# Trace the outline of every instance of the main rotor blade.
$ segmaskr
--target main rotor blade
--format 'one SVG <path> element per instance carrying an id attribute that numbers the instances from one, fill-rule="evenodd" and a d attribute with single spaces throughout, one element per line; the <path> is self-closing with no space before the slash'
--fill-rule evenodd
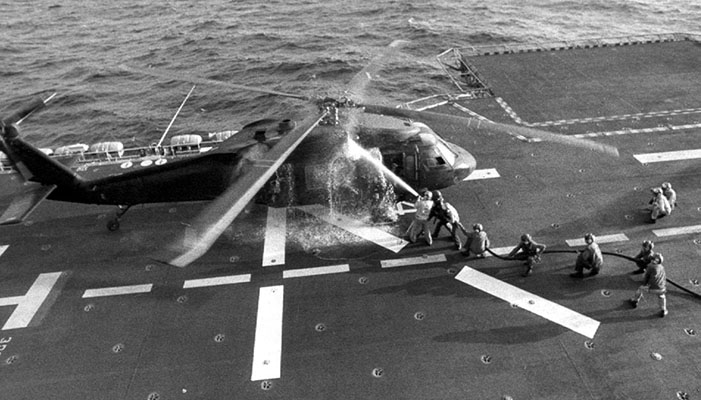
<path id="1" fill-rule="evenodd" d="M 217 80 L 186 75 L 174 72 L 151 68 L 138 68 L 125 65 L 120 65 L 120 69 L 137 74 L 149 75 L 155 77 L 187 82 L 206 85 L 210 85 L 224 87 L 237 90 L 249 91 L 262 93 L 285 97 L 295 98 L 305 100 L 312 100 L 308 96 L 277 91 L 261 88 L 235 84 Z"/>
<path id="2" fill-rule="evenodd" d="M 251 200 L 295 149 L 326 115 L 325 112 L 320 118 L 317 114 L 304 120 L 293 130 L 284 136 L 269 150 L 264 155 L 264 159 L 249 160 L 248 170 L 241 175 L 226 191 L 206 207 L 191 227 L 187 228 L 181 243 L 177 243 L 169 249 L 179 255 L 166 262 L 172 265 L 180 267 L 185 267 L 206 253 L 217 239 Z"/>
<path id="3" fill-rule="evenodd" d="M 408 42 L 403 40 L 394 40 L 387 48 L 383 54 L 376 56 L 360 71 L 349 82 L 347 91 L 351 96 L 352 99 L 357 102 L 362 102 L 367 101 L 366 96 L 366 90 L 369 83 L 383 66 L 382 61 L 386 59 L 388 55 L 392 54 L 395 51 L 393 50 Z"/>
<path id="4" fill-rule="evenodd" d="M 33 113 L 44 107 L 57 93 L 53 93 L 51 96 L 46 99 L 40 98 L 42 97 L 37 97 L 17 111 L 2 120 L 2 126 L 8 126 L 14 124 L 19 124 L 26 118 Z"/>
<path id="5" fill-rule="evenodd" d="M 522 126 L 518 126 L 494 122 L 488 120 L 444 114 L 426 111 L 420 111 L 397 108 L 375 105 L 370 105 L 360 104 L 359 106 L 364 108 L 365 112 L 375 114 L 392 116 L 417 120 L 431 120 L 450 123 L 476 129 L 482 129 L 488 132 L 515 134 L 570 146 L 585 148 L 612 156 L 618 157 L 619 153 L 617 148 L 613 146 L 602 144 L 589 140 L 577 138 Z"/>

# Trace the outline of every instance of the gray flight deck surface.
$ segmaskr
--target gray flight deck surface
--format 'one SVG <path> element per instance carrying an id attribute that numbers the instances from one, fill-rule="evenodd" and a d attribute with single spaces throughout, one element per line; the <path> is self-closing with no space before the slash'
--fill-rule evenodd
<path id="1" fill-rule="evenodd" d="M 641 163 L 634 155 L 698 149 L 701 120 L 701 45 L 691 39 L 666 42 L 515 52 L 505 48 L 497 54 L 462 53 L 493 93 L 493 97 L 461 100 L 435 107 L 431 111 L 464 115 L 466 108 L 489 119 L 579 136 L 619 147 L 621 158 L 610 158 L 590 151 L 499 135 L 466 135 L 432 120 L 427 124 L 476 156 L 479 169 L 495 169 L 500 177 L 463 182 L 442 192 L 460 213 L 464 224 L 483 223 L 494 248 L 513 246 L 524 231 L 556 252 L 546 254 L 532 276 L 523 279 L 521 263 L 494 258 L 466 259 L 453 248 L 445 230 L 430 248 L 421 241 L 395 253 L 296 209 L 287 210 L 285 264 L 262 267 L 268 208 L 252 204 L 204 257 L 182 270 L 149 259 L 202 210 L 203 202 L 134 207 L 123 219 L 119 232 L 109 232 L 104 226 L 113 208 L 43 202 L 24 225 L 0 227 L 0 326 L 0 398 L 5 399 L 331 399 L 701 399 L 701 314 L 699 258 L 701 251 L 701 162 L 697 159 Z M 588 231 L 613 241 L 601 244 L 602 251 L 633 256 L 646 238 L 664 255 L 668 278 L 688 290 L 669 285 L 667 318 L 658 318 L 656 298 L 647 294 L 636 310 L 626 303 L 642 280 L 629 260 L 607 254 L 601 275 L 579 281 L 569 277 L 576 256 L 566 240 L 579 239 Z M 592 339 L 455 279 L 465 265 L 533 295 L 533 303 L 549 300 L 600 323 Z M 257 336 L 258 314 L 271 311 L 259 305 L 262 287 L 282 297 L 282 322 L 280 343 Z M 650 197 L 649 188 L 669 180 L 679 194 L 679 206 L 671 215 L 649 225 L 644 208 Z M 329 274 L 283 278 L 283 271 L 348 265 Z M 251 281 L 192 287 L 196 279 L 249 276 Z M 384 230 L 400 237 L 412 219 L 410 213 Z M 254 360 L 254 348 L 270 346 L 268 356 Z M 397 258 L 411 264 L 386 268 Z M 279 375 L 266 369 L 279 361 Z M 251 376 L 261 366 L 263 375 Z"/>

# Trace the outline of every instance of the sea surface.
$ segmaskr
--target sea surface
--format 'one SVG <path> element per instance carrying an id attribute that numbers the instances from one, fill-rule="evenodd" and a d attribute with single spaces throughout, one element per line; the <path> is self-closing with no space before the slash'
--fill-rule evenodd
<path id="1" fill-rule="evenodd" d="M 447 49 L 507 43 L 527 43 L 673 33 L 701 34 L 701 0 L 541 0 L 501 1 L 449 0 L 425 1 L 361 0 L 294 1 L 211 0 L 207 2 L 187 0 L 156 1 L 0 0 L 0 83 L 0 112 L 5 115 L 38 95 L 58 94 L 48 108 L 22 122 L 22 132 L 33 143 L 44 147 L 115 140 L 123 141 L 126 146 L 153 143 L 160 137 L 193 84 L 129 72 L 119 67 L 157 68 L 195 77 L 204 77 L 238 84 L 307 95 L 342 96 L 355 75 L 369 64 L 382 66 L 367 89 L 366 100 L 391 106 L 433 94 L 453 92 L 453 88 L 434 57 Z M 303 101 L 209 85 L 198 85 L 170 130 L 170 134 L 211 132 L 233 129 L 262 118 L 297 117 L 304 107 Z M 405 40 L 400 48 L 390 51 L 387 46 L 395 40 Z"/>

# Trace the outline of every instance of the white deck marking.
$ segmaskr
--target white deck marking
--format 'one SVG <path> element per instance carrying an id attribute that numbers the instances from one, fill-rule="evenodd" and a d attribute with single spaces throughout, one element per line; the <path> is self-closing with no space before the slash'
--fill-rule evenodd
<path id="1" fill-rule="evenodd" d="M 496 279 L 466 266 L 456 275 L 456 279 L 460 281 L 533 313 L 592 339 L 598 329 L 600 322 L 578 313 L 572 310 Z"/>
<path id="2" fill-rule="evenodd" d="M 284 286 L 260 287 L 252 368 L 251 380 L 253 381 L 280 378 L 281 372 L 282 331 L 283 313 L 283 304 Z"/>
<path id="3" fill-rule="evenodd" d="M 316 267 L 300 269 L 287 270 L 283 271 L 283 279 L 289 278 L 302 277 L 320 275 L 349 272 L 349 264 L 343 264 L 341 265 L 328 266 L 320 267 Z"/>
<path id="4" fill-rule="evenodd" d="M 4 253 L 9 247 L 9 245 L 0 245 L 0 255 L 1 257 Z"/>
<path id="5" fill-rule="evenodd" d="M 416 265 L 442 262 L 446 262 L 447 260 L 444 254 L 439 254 L 437 255 L 427 255 L 418 257 L 414 257 L 398 259 L 382 260 L 381 265 L 382 268 L 391 268 L 403 266 Z"/>
<path id="6" fill-rule="evenodd" d="M 628 241 L 629 239 L 625 234 L 621 233 L 617 234 L 605 235 L 601 236 L 595 235 L 596 239 L 596 242 L 600 244 L 604 243 L 608 243 Z M 587 245 L 582 237 L 578 239 L 569 239 L 565 242 L 571 247 L 578 246 L 582 246 Z"/>
<path id="7" fill-rule="evenodd" d="M 338 213 L 331 214 L 329 209 L 320 205 L 311 205 L 309 206 L 302 206 L 296 207 L 299 209 L 340 228 L 345 230 L 394 252 L 397 253 L 409 243 L 405 240 L 390 234 L 380 229 L 365 224 L 358 220 L 350 218 Z"/>
<path id="8" fill-rule="evenodd" d="M 151 291 L 153 284 L 143 284 L 141 285 L 133 285 L 129 286 L 113 287 L 94 289 L 87 289 L 83 294 L 82 298 L 87 298 L 102 297 L 124 295 L 131 294 L 148 293 Z"/>
<path id="9" fill-rule="evenodd" d="M 514 249 L 515 245 L 513 246 L 502 247 L 496 248 L 492 248 L 490 247 L 489 249 L 496 254 L 502 256 L 507 255 Z M 490 257 L 488 256 L 492 256 L 492 254 L 488 252 L 485 252 L 485 256 Z"/>
<path id="10" fill-rule="evenodd" d="M 494 167 L 490 169 L 481 169 L 473 171 L 469 176 L 464 179 L 464 181 L 477 180 L 484 179 L 499 178 L 500 176 L 498 172 Z"/>
<path id="11" fill-rule="evenodd" d="M 215 286 L 235 284 L 242 283 L 247 283 L 251 281 L 251 274 L 243 274 L 241 275 L 234 275 L 217 277 L 207 278 L 188 280 L 185 281 L 183 287 L 185 289 L 194 288 Z"/>
<path id="12" fill-rule="evenodd" d="M 651 231 L 657 236 L 661 237 L 686 234 L 695 233 L 701 233 L 701 225 L 693 225 L 695 226 L 678 227 L 674 228 L 659 229 Z"/>
<path id="13" fill-rule="evenodd" d="M 29 325 L 37 312 L 49 295 L 57 282 L 63 273 L 61 272 L 55 272 L 53 273 L 44 273 L 39 275 L 28 291 L 24 296 L 17 296 L 0 298 L 0 306 L 13 305 L 17 306 L 1 330 L 25 328 Z"/>
<path id="14" fill-rule="evenodd" d="M 268 211 L 263 254 L 263 267 L 285 264 L 286 225 L 287 212 L 287 208 L 269 208 Z"/>
<path id="15" fill-rule="evenodd" d="M 637 154 L 633 156 L 641 163 L 645 164 L 657 162 L 679 161 L 682 160 L 696 159 L 701 158 L 701 149 L 695 149 L 691 150 L 685 150 L 655 153 Z"/>

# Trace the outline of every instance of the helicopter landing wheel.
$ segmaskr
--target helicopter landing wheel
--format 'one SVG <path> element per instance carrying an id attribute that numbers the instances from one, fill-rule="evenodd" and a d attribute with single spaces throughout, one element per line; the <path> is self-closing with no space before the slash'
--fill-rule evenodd
<path id="1" fill-rule="evenodd" d="M 107 229 L 112 232 L 113 232 L 119 229 L 120 225 L 119 222 L 120 221 L 116 218 L 109 221 L 108 221 L 107 225 Z"/>

